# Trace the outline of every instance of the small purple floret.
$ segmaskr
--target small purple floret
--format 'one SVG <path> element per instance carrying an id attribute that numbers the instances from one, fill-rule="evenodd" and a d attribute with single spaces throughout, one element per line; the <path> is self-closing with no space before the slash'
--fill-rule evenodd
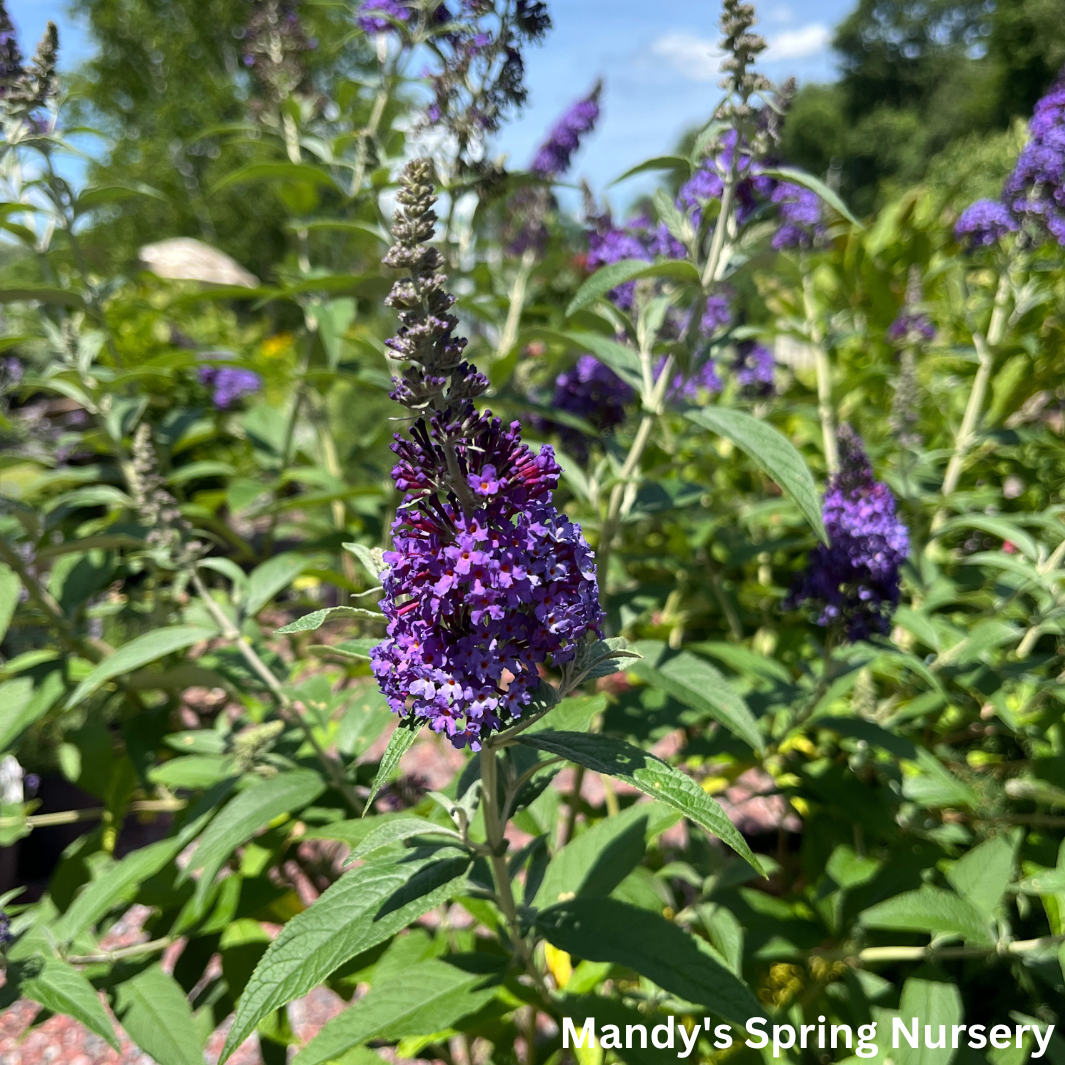
<path id="1" fill-rule="evenodd" d="M 217 410 L 227 410 L 240 398 L 257 392 L 262 386 L 262 377 L 253 371 L 236 367 L 200 366 L 198 373 L 200 383 L 213 388 L 212 401 Z"/>

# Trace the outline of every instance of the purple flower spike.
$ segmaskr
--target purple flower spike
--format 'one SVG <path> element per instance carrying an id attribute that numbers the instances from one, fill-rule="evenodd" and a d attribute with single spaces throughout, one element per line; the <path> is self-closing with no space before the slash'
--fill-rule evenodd
<path id="1" fill-rule="evenodd" d="M 569 169 L 572 157 L 580 146 L 582 137 L 594 130 L 600 116 L 599 98 L 601 91 L 601 82 L 597 82 L 590 93 L 572 106 L 562 117 L 552 131 L 547 140 L 540 148 L 530 168 L 532 173 L 548 178 L 560 177 Z"/>
<path id="2" fill-rule="evenodd" d="M 1017 231 L 1018 225 L 1004 205 L 999 202 L 985 199 L 976 201 L 967 208 L 957 220 L 954 230 L 955 241 L 971 249 L 995 244 L 1008 233 Z"/>
<path id="3" fill-rule="evenodd" d="M 1048 234 L 1060 244 L 1065 245 L 1065 71 L 1044 97 L 1038 101 L 1029 124 L 1029 140 L 1004 188 L 1004 200 L 1017 219 L 1030 225 L 1037 233 Z"/>
<path id="4" fill-rule="evenodd" d="M 822 627 L 836 627 L 851 642 L 886 633 L 899 598 L 900 569 L 909 552 L 908 528 L 896 517 L 896 501 L 888 486 L 875 480 L 860 438 L 846 424 L 839 429 L 841 470 L 830 480 L 823 504 L 823 518 L 831 546 L 820 544 L 811 554 L 808 569 L 789 595 L 790 606 L 811 602 L 820 612 L 817 621 Z"/>
<path id="5" fill-rule="evenodd" d="M 411 276 L 395 282 L 387 303 L 398 310 L 402 326 L 389 344 L 391 357 L 410 364 L 395 381 L 394 398 L 420 417 L 391 444 L 398 459 L 391 476 L 404 497 L 392 527 L 394 549 L 386 554 L 381 609 L 387 619 L 387 638 L 371 651 L 371 666 L 392 710 L 409 722 L 426 723 L 457 746 L 479 750 L 484 738 L 519 718 L 540 682 L 539 667 L 569 663 L 586 637 L 598 634 L 602 618 L 593 557 L 578 526 L 556 511 L 550 498 L 561 471 L 549 446 L 535 454 L 522 441 L 517 421 L 506 427 L 471 403 L 488 388 L 486 379 L 461 358 L 465 342 L 451 334 L 456 323 L 439 253 L 429 245 L 436 219 L 431 167 L 426 160 L 415 160 L 404 169 L 393 230 L 397 241 L 385 257 L 386 265 L 406 269 Z"/>
<path id="6" fill-rule="evenodd" d="M 912 344 L 931 341 L 934 337 L 936 332 L 935 327 L 927 315 L 920 313 L 914 313 L 904 308 L 888 328 L 887 334 L 889 339 L 896 343 L 908 343 Z"/>

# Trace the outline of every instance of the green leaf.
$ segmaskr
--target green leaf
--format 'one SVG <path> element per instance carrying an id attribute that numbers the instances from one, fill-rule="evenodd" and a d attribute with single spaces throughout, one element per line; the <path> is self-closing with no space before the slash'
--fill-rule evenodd
<path id="1" fill-rule="evenodd" d="M 180 985 L 158 966 L 152 966 L 117 988 L 117 1012 L 124 1028 L 136 1045 L 160 1065 L 203 1065 L 203 1049 L 191 1007 Z"/>
<path id="2" fill-rule="evenodd" d="M 254 617 L 282 590 L 311 565 L 312 559 L 292 552 L 286 552 L 276 556 L 261 564 L 249 575 L 247 591 L 241 604 L 242 614 L 247 617 Z"/>
<path id="3" fill-rule="evenodd" d="M 659 814 L 666 811 L 661 805 L 640 803 L 601 821 L 572 840 L 551 859 L 533 904 L 545 907 L 576 895 L 608 896 L 643 859 L 652 820 L 662 821 Z M 677 815 L 670 810 L 670 816 L 675 819 Z"/>
<path id="4" fill-rule="evenodd" d="M 948 1042 L 947 1048 L 934 1049 L 924 1046 L 924 1025 L 930 1025 L 932 1033 L 938 1033 L 940 1025 L 945 1026 L 947 1034 L 951 1032 L 951 1026 L 962 1022 L 963 1004 L 958 988 L 954 984 L 911 977 L 903 985 L 899 1009 L 900 1020 L 912 1035 L 915 1017 L 918 1024 L 917 1048 L 912 1047 L 900 1033 L 897 1049 L 892 1050 L 891 1056 L 898 1065 L 948 1065 L 953 1055 Z"/>
<path id="5" fill-rule="evenodd" d="M 328 1022 L 311 1042 L 297 1054 L 292 1065 L 320 1065 L 338 1059 L 348 1050 L 374 1039 L 393 1041 L 406 1036 L 433 1034 L 452 1026 L 462 1018 L 478 1011 L 496 996 L 495 986 L 485 986 L 487 976 L 482 972 L 469 972 L 441 960 L 431 959 L 409 966 L 402 974 L 377 984 L 339 1015 Z"/>
<path id="6" fill-rule="evenodd" d="M 315 631 L 331 617 L 351 617 L 377 621 L 384 620 L 384 615 L 377 611 L 372 611 L 367 609 L 344 606 L 318 609 L 274 631 L 278 634 L 286 634 L 310 631 Z"/>
<path id="7" fill-rule="evenodd" d="M 140 668 L 165 656 L 216 636 L 216 630 L 190 625 L 178 625 L 163 628 L 139 636 L 121 647 L 94 667 L 82 681 L 66 703 L 66 708 L 70 709 L 95 692 L 111 679 Z"/>
<path id="8" fill-rule="evenodd" d="M 453 830 L 441 826 L 423 818 L 406 816 L 377 825 L 353 850 L 346 861 L 351 862 L 393 843 L 424 835 L 443 835 L 455 840 L 459 839 L 458 834 Z"/>
<path id="9" fill-rule="evenodd" d="M 322 645 L 316 644 L 310 645 L 305 649 L 311 653 L 321 656 L 331 656 L 361 660 L 369 660 L 374 646 L 382 641 L 378 638 L 363 638 L 344 642 L 334 645 Z"/>
<path id="10" fill-rule="evenodd" d="M 210 196 L 236 184 L 261 181 L 272 181 L 303 182 L 336 189 L 335 181 L 325 170 L 306 164 L 279 161 L 253 164 L 239 169 L 230 173 L 214 184 L 209 190 Z"/>
<path id="11" fill-rule="evenodd" d="M 952 893 L 927 885 L 919 889 L 901 894 L 871 907 L 860 914 L 860 922 L 864 927 L 891 930 L 926 932 L 934 936 L 949 935 L 960 936 L 969 942 L 979 945 L 990 945 L 993 941 L 986 919 L 972 903 Z"/>
<path id="12" fill-rule="evenodd" d="M 55 958 L 33 959 L 20 965 L 19 989 L 22 995 L 38 1003 L 48 1010 L 71 1017 L 102 1038 L 117 1051 L 121 1047 L 96 990 L 84 975 L 65 962 Z"/>
<path id="13" fill-rule="evenodd" d="M 3 709 L 0 719 L 0 752 L 9 747 L 14 740 L 48 708 L 44 707 L 38 714 L 34 705 L 34 687 L 32 677 L 19 677 L 0 684 L 0 705 Z M 62 680 L 58 672 L 49 673 L 49 681 L 54 677 L 59 683 L 59 691 L 62 687 Z"/>
<path id="14" fill-rule="evenodd" d="M 583 283 L 566 310 L 567 318 L 589 306 L 615 288 L 626 282 L 646 277 L 665 277 L 674 278 L 697 284 L 701 281 L 697 270 L 692 264 L 684 260 L 663 260 L 653 263 L 642 260 L 628 259 L 602 267 Z"/>
<path id="15" fill-rule="evenodd" d="M 177 835 L 134 851 L 109 867 L 105 873 L 85 886 L 54 926 L 53 933 L 58 942 L 68 942 L 93 925 L 116 905 L 130 900 L 137 887 L 172 862 L 200 831 L 232 788 L 234 778 L 219 784 L 203 795 L 189 812 Z"/>
<path id="16" fill-rule="evenodd" d="M 69 306 L 84 310 L 87 306 L 82 296 L 70 290 L 55 287 L 43 286 L 28 286 L 26 287 L 0 289 L 0 303 L 21 302 L 34 301 L 44 303 Z M 49 382 L 49 387 L 55 387 L 56 382 Z"/>
<path id="17" fill-rule="evenodd" d="M 400 725 L 394 731 L 383 755 L 369 795 L 364 806 L 363 815 L 371 810 L 373 802 L 380 790 L 390 782 L 398 772 L 400 760 L 413 744 L 418 734 L 418 729 Z"/>
<path id="18" fill-rule="evenodd" d="M 370 861 L 340 877 L 312 906 L 285 924 L 253 973 L 240 1000 L 220 1058 L 221 1065 L 247 1037 L 263 1017 L 309 991 L 352 957 L 387 939 L 438 904 L 465 890 L 465 876 L 470 864 L 468 856 L 444 851 L 445 856 L 419 860 L 412 857 L 398 862 L 379 863 Z"/>
<path id="19" fill-rule="evenodd" d="M 634 970 L 683 1000 L 701 1005 L 728 1021 L 743 1025 L 751 1016 L 760 1016 L 765 1012 L 748 987 L 700 946 L 695 939 L 659 915 L 609 898 L 582 897 L 561 903 L 539 913 L 535 925 L 556 948 L 586 960 L 618 964 Z"/>
<path id="20" fill-rule="evenodd" d="M 14 571 L 4 564 L 0 562 L 0 642 L 6 634 L 18 603 L 21 589 L 21 583 Z"/>
<path id="21" fill-rule="evenodd" d="M 1015 890 L 1019 893 L 1028 895 L 1051 896 L 1065 893 L 1065 867 L 1043 871 L 1017 884 Z"/>
<path id="22" fill-rule="evenodd" d="M 638 393 L 643 389 L 642 367 L 638 353 L 630 347 L 610 338 L 586 331 L 567 331 L 558 335 L 564 338 L 580 350 L 590 352 L 611 369 Z"/>
<path id="23" fill-rule="evenodd" d="M 650 171 L 665 170 L 682 170 L 690 173 L 691 164 L 688 159 L 682 156 L 664 155 L 650 158 L 629 169 L 610 183 L 611 187 L 633 176 Z"/>
<path id="24" fill-rule="evenodd" d="M 137 196 L 154 198 L 165 202 L 166 198 L 163 194 L 154 188 L 145 184 L 111 184 L 87 188 L 79 194 L 74 204 L 74 213 L 79 215 L 102 206 L 109 206 Z"/>
<path id="25" fill-rule="evenodd" d="M 308 770 L 297 770 L 268 778 L 242 792 L 222 809 L 202 836 L 188 864 L 186 875 L 196 870 L 201 871 L 197 889 L 198 895 L 205 896 L 222 866 L 231 853 L 276 818 L 310 804 L 326 789 L 318 773 Z"/>
<path id="26" fill-rule="evenodd" d="M 341 545 L 359 560 L 366 572 L 375 581 L 379 583 L 387 567 L 383 560 L 383 553 L 380 548 L 371 548 L 356 542 L 346 542 Z"/>
<path id="27" fill-rule="evenodd" d="M 762 868 L 742 836 L 719 806 L 694 780 L 634 745 L 613 737 L 587 733 L 543 731 L 531 734 L 525 733 L 517 737 L 517 742 L 563 757 L 594 771 L 623 780 L 659 801 L 668 804 L 731 847 L 761 873 Z"/>
<path id="28" fill-rule="evenodd" d="M 954 889 L 988 919 L 994 915 L 1012 878 L 1016 841 L 1007 833 L 1001 833 L 968 851 L 947 871 L 946 878 Z"/>
<path id="29" fill-rule="evenodd" d="M 813 192 L 845 219 L 860 230 L 865 229 L 847 207 L 839 196 L 819 179 L 803 171 L 792 168 L 768 168 L 763 171 L 767 176 L 773 177 L 802 186 Z"/>
<path id="30" fill-rule="evenodd" d="M 766 422 L 743 412 L 709 405 L 700 410 L 687 412 L 687 417 L 697 424 L 728 439 L 747 454 L 760 467 L 793 499 L 808 522 L 822 541 L 828 543 L 822 520 L 820 499 L 812 476 L 800 454 L 780 432 Z"/>
<path id="31" fill-rule="evenodd" d="M 713 665 L 689 652 L 683 652 L 665 662 L 659 667 L 654 664 L 661 658 L 665 645 L 658 641 L 639 641 L 634 647 L 644 657 L 628 665 L 628 669 L 653 687 L 665 692 L 689 708 L 699 711 L 724 726 L 759 752 L 764 751 L 764 743 L 755 718 L 744 700 Z"/>

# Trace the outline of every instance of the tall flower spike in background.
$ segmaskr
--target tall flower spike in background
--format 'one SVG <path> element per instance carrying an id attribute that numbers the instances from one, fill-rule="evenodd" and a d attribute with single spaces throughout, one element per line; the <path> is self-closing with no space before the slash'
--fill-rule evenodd
<path id="1" fill-rule="evenodd" d="M 929 317 L 917 309 L 923 297 L 920 269 L 916 264 L 910 268 L 904 305 L 888 330 L 888 337 L 899 349 L 899 370 L 888 424 L 901 447 L 911 449 L 920 446 L 922 439 L 918 426 L 920 418 L 917 373 L 917 353 L 935 337 L 935 328 Z"/>
<path id="2" fill-rule="evenodd" d="M 388 620 L 387 638 L 372 650 L 372 668 L 392 709 L 406 721 L 427 723 L 458 747 L 480 748 L 483 738 L 520 717 L 539 681 L 539 667 L 570 662 L 584 638 L 597 633 L 602 619 L 593 556 L 577 525 L 558 513 L 550 499 L 561 472 L 548 445 L 537 456 L 521 440 L 519 423 L 505 427 L 487 411 L 479 414 L 471 401 L 487 389 L 486 379 L 461 357 L 465 342 L 452 336 L 455 323 L 439 253 L 428 245 L 436 223 L 430 163 L 416 159 L 403 170 L 394 234 L 397 242 L 385 258 L 386 265 L 409 269 L 411 277 L 396 282 L 388 302 L 400 310 L 401 328 L 390 344 L 394 357 L 412 363 L 395 382 L 393 397 L 419 416 L 407 435 L 395 434 L 393 481 L 405 495 L 392 527 L 394 549 L 385 554 L 384 597 L 379 605 Z"/>
<path id="3" fill-rule="evenodd" d="M 899 598 L 900 569 L 910 550 L 908 529 L 896 516 L 896 499 L 886 484 L 875 480 L 861 440 L 849 425 L 843 424 L 838 431 L 840 470 L 829 482 L 823 505 L 823 518 L 830 545 L 819 544 L 810 557 L 808 568 L 791 592 L 789 602 L 793 605 L 808 603 L 819 609 L 818 624 L 853 642 L 877 633 L 886 633 Z"/>

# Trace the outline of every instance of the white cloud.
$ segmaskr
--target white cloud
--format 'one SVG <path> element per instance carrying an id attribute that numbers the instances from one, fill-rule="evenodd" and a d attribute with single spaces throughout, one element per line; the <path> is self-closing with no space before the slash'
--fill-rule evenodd
<path id="1" fill-rule="evenodd" d="M 673 66 L 687 79 L 693 81 L 713 81 L 719 77 L 720 53 L 714 43 L 691 34 L 679 32 L 671 32 L 655 40 L 649 48 L 652 56 Z"/>
<path id="2" fill-rule="evenodd" d="M 765 56 L 767 62 L 804 58 L 814 55 L 825 50 L 828 46 L 831 36 L 831 30 L 822 23 L 814 23 L 792 31 L 786 31 L 774 37 L 769 43 Z"/>
<path id="3" fill-rule="evenodd" d="M 716 81 L 720 76 L 720 63 L 722 54 L 715 42 L 681 31 L 672 31 L 654 40 L 649 49 L 652 58 L 668 64 L 689 81 L 704 82 Z M 832 31 L 822 23 L 813 23 L 797 29 L 780 32 L 770 40 L 763 59 L 767 63 L 807 58 L 827 49 Z"/>

